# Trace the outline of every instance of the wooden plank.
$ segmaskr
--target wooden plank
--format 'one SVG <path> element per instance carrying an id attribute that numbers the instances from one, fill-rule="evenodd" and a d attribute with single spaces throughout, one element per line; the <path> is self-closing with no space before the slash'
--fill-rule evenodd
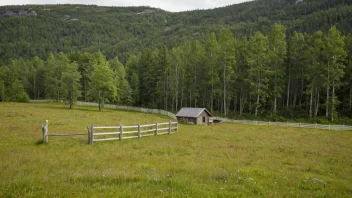
<path id="1" fill-rule="evenodd" d="M 146 135 L 142 135 L 142 137 L 155 136 L 155 134 L 144 134 Z"/>
<path id="2" fill-rule="evenodd" d="M 140 132 L 143 133 L 155 131 L 155 129 L 151 129 L 149 130 L 144 130 Z"/>
<path id="3" fill-rule="evenodd" d="M 117 135 L 121 133 L 119 132 L 105 132 L 103 133 L 95 133 L 94 136 L 108 135 Z"/>
<path id="4" fill-rule="evenodd" d="M 127 137 L 122 138 L 124 139 L 129 139 L 138 138 L 138 136 L 129 136 Z"/>
<path id="5" fill-rule="evenodd" d="M 168 130 L 170 128 L 158 128 L 158 131 L 164 130 Z"/>
<path id="6" fill-rule="evenodd" d="M 123 132 L 123 134 L 129 134 L 138 133 L 138 131 L 125 131 L 127 132 Z"/>
<path id="7" fill-rule="evenodd" d="M 158 133 L 158 135 L 161 135 L 168 134 L 168 132 L 161 132 L 163 133 Z"/>
<path id="8" fill-rule="evenodd" d="M 117 126 L 101 126 L 97 127 L 94 127 L 94 129 L 119 129 L 119 127 Z"/>
<path id="9" fill-rule="evenodd" d="M 94 142 L 103 141 L 108 141 L 115 140 L 119 140 L 119 138 L 107 138 L 103 139 L 94 139 Z"/>
<path id="10" fill-rule="evenodd" d="M 124 129 L 133 128 L 138 128 L 138 124 L 137 126 L 123 126 Z"/>
<path id="11" fill-rule="evenodd" d="M 140 127 L 151 127 L 156 125 L 154 124 L 150 124 L 146 125 L 140 125 Z"/>
<path id="12" fill-rule="evenodd" d="M 87 135 L 87 133 L 82 133 L 78 134 L 50 134 L 47 136 L 74 136 Z"/>
<path id="13" fill-rule="evenodd" d="M 159 127 L 161 125 L 168 125 L 170 123 L 168 122 L 166 123 L 158 123 Z"/>

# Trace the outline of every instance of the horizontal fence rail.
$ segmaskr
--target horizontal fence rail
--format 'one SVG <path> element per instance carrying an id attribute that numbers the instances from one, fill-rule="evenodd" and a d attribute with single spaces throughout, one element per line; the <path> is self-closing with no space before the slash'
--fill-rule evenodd
<path id="1" fill-rule="evenodd" d="M 236 120 L 225 118 L 218 117 L 214 117 L 214 120 L 218 120 L 223 122 L 234 123 L 244 124 L 257 125 L 277 126 L 291 127 L 306 128 L 322 129 L 333 130 L 352 130 L 352 126 L 346 125 L 328 125 L 318 124 L 304 123 L 300 123 L 280 122 L 275 122 L 269 121 L 267 122 L 263 121 L 243 120 Z"/>
<path id="2" fill-rule="evenodd" d="M 155 136 L 167 134 L 172 134 L 178 131 L 178 123 L 169 121 L 165 123 L 160 123 L 141 125 L 140 124 L 133 126 L 125 126 L 121 125 L 117 126 L 95 126 L 92 124 L 89 130 L 88 137 L 89 144 L 93 144 L 93 142 L 106 141 L 118 140 L 138 138 L 151 136 Z"/>

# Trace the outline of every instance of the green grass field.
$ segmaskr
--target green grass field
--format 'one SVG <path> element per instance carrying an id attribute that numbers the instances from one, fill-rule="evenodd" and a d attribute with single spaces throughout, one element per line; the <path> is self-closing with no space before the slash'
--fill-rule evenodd
<path id="1" fill-rule="evenodd" d="M 148 114 L 104 109 L 103 112 L 98 112 L 97 108 L 76 106 L 71 110 L 66 106 L 58 104 L 32 104 L 0 103 L 0 197 L 352 197 L 352 132 L 348 131 L 343 132 L 311 129 L 240 125 L 236 124 L 220 124 L 212 126 L 180 125 L 179 132 L 171 135 L 155 136 L 138 139 L 107 142 L 97 142 L 92 145 L 87 145 L 87 137 L 49 137 L 49 144 L 41 144 L 41 126 L 49 119 L 49 133 L 69 133 L 86 132 L 89 124 L 102 125 L 123 125 L 147 124 L 168 121 L 169 118 Z"/>

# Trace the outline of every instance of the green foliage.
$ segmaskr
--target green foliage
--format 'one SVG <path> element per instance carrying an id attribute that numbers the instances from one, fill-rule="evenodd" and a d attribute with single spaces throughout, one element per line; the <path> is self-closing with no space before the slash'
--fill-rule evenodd
<path id="1" fill-rule="evenodd" d="M 80 92 L 81 86 L 80 82 L 81 76 L 81 75 L 78 71 L 78 65 L 75 63 L 70 63 L 68 68 L 64 71 L 61 77 L 62 86 L 61 86 L 63 98 L 65 98 L 65 100 L 69 101 L 70 107 L 71 109 L 72 107 L 72 106 L 77 100 L 81 95 L 81 90 Z"/>
<path id="2" fill-rule="evenodd" d="M 105 100 L 108 102 L 112 102 L 116 99 L 117 95 L 117 88 L 115 82 L 114 74 L 110 67 L 109 63 L 101 53 L 102 52 L 98 52 L 94 54 L 95 58 L 95 62 L 93 66 L 93 68 L 94 68 L 90 77 L 91 82 L 90 83 L 90 88 L 88 93 L 90 97 L 93 101 L 99 102 L 99 111 L 104 106 Z"/>
<path id="3" fill-rule="evenodd" d="M 296 3 L 297 1 L 258 0 L 210 10 L 197 10 L 188 12 L 172 13 L 153 8 L 143 7 L 102 7 L 91 5 L 41 5 L 7 6 L 0 7 L 0 11 L 11 10 L 35 10 L 39 15 L 35 17 L 17 17 L 1 18 L 0 23 L 1 42 L 0 47 L 0 60 L 5 62 L 10 59 L 21 57 L 28 60 L 35 56 L 45 59 L 52 52 L 60 52 L 69 53 L 72 49 L 92 53 L 101 50 L 110 60 L 117 55 L 124 64 L 131 54 L 142 51 L 145 47 L 154 48 L 159 48 L 166 44 L 169 48 L 183 43 L 188 40 L 194 40 L 205 41 L 211 32 L 219 33 L 221 29 L 225 27 L 231 30 L 238 37 L 248 37 L 259 31 L 267 34 L 276 22 L 286 26 L 290 32 L 296 31 L 312 33 L 319 30 L 327 32 L 331 26 L 336 25 L 345 35 L 351 31 L 350 16 L 352 9 L 352 2 L 344 0 L 312 0 Z M 148 9 L 156 11 L 152 13 L 141 13 Z"/>
<path id="4" fill-rule="evenodd" d="M 284 116 L 290 118 L 307 117 L 311 120 L 325 115 L 330 121 L 338 121 L 345 116 L 351 116 L 352 102 L 351 35 L 344 37 L 352 29 L 349 21 L 352 3 L 344 1 L 313 0 L 300 2 L 294 1 L 258 0 L 211 10 L 198 10 L 189 12 L 169 13 L 158 9 L 143 7 L 109 7 L 65 5 L 30 6 L 40 14 L 36 17 L 10 17 L 1 19 L 0 70 L 0 100 L 14 101 L 12 89 L 22 90 L 33 99 L 51 99 L 68 101 L 71 105 L 77 100 L 100 102 L 100 108 L 106 102 L 124 105 L 133 105 L 177 111 L 182 107 L 205 107 L 216 113 L 226 115 L 272 118 Z M 18 6 L 0 7 L 0 11 L 5 10 L 18 9 Z M 24 10 L 29 6 L 22 6 Z"/>

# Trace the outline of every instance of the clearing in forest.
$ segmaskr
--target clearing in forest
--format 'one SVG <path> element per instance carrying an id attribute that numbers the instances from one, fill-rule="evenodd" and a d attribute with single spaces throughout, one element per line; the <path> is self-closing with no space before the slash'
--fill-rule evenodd
<path id="1" fill-rule="evenodd" d="M 349 197 L 352 193 L 352 133 L 348 131 L 332 131 L 311 129 L 268 126 L 251 126 L 236 124 L 220 124 L 212 126 L 180 125 L 178 133 L 168 135 L 121 141 L 99 142 L 92 145 L 87 145 L 87 137 L 50 137 L 49 144 L 41 144 L 41 126 L 48 119 L 50 123 L 50 131 L 57 133 L 69 133 L 86 132 L 86 127 L 91 124 L 100 125 L 124 124 L 128 125 L 156 123 L 169 120 L 169 118 L 150 114 L 106 109 L 99 113 L 97 108 L 77 106 L 72 109 L 60 104 L 34 104 L 0 103 L 0 179 L 0 197 L 68 197 L 73 195 L 83 197 L 241 197 Z"/>

